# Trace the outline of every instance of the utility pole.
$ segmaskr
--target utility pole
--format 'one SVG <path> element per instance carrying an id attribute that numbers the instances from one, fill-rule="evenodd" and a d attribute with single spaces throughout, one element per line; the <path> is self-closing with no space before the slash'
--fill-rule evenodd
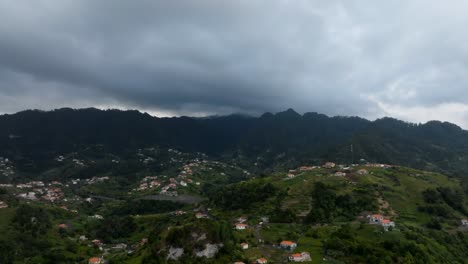
<path id="1" fill-rule="evenodd" d="M 351 165 L 354 164 L 354 155 L 353 144 L 351 144 L 350 148 L 352 160 L 351 163 Z"/>

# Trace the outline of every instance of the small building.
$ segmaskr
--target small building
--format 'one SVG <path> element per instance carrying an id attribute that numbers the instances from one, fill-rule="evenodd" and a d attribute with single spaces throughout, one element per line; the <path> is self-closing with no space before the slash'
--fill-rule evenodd
<path id="1" fill-rule="evenodd" d="M 382 227 L 383 227 L 385 231 L 389 231 L 387 230 L 391 227 L 393 228 L 395 227 L 395 223 L 392 221 L 388 219 L 382 219 L 380 223 Z"/>
<path id="2" fill-rule="evenodd" d="M 380 222 L 384 219 L 383 215 L 379 214 L 371 214 L 373 215 L 368 215 L 367 218 L 369 219 L 369 223 L 372 224 L 380 224 Z"/>
<path id="3" fill-rule="evenodd" d="M 309 253 L 307 252 L 301 252 L 303 253 L 299 253 L 291 254 L 288 258 L 288 260 L 292 262 L 302 262 L 311 261 L 311 258 Z"/>
<path id="4" fill-rule="evenodd" d="M 207 218 L 208 217 L 207 214 L 201 212 L 197 212 L 195 215 L 196 218 L 198 219 Z"/>
<path id="5" fill-rule="evenodd" d="M 235 229 L 238 230 L 245 230 L 248 226 L 247 224 L 241 223 L 236 223 L 235 225 Z"/>
<path id="6" fill-rule="evenodd" d="M 245 250 L 249 248 L 249 244 L 244 242 L 245 243 L 242 243 L 240 244 L 241 248 Z"/>
<path id="7" fill-rule="evenodd" d="M 360 175 L 367 175 L 368 173 L 369 172 L 365 169 L 361 169 L 357 171 L 357 174 Z"/>
<path id="8" fill-rule="evenodd" d="M 468 219 L 462 219 L 461 222 L 462 226 L 468 226 Z"/>
<path id="9" fill-rule="evenodd" d="M 346 173 L 344 172 L 339 171 L 335 173 L 334 176 L 342 177 L 346 176 Z"/>
<path id="10" fill-rule="evenodd" d="M 242 216 L 238 218 L 237 219 L 238 224 L 239 223 L 243 223 L 247 222 L 248 218 L 246 216 Z"/>
<path id="11" fill-rule="evenodd" d="M 1 201 L 0 202 L 0 209 L 7 208 L 8 206 L 5 202 Z"/>
<path id="12" fill-rule="evenodd" d="M 178 210 L 173 213 L 177 216 L 185 215 L 186 213 L 186 212 L 182 210 Z"/>
<path id="13" fill-rule="evenodd" d="M 101 215 L 95 214 L 97 215 L 89 216 L 89 218 L 100 220 L 103 220 L 105 218 Z"/>
<path id="14" fill-rule="evenodd" d="M 297 246 L 297 243 L 290 241 L 285 240 L 280 243 L 280 247 L 284 249 L 290 250 L 294 250 Z"/>
<path id="15" fill-rule="evenodd" d="M 266 264 L 267 263 L 267 259 L 265 258 L 260 258 L 256 260 L 256 264 Z"/>
<path id="16" fill-rule="evenodd" d="M 69 227 L 67 225 L 62 223 L 63 224 L 59 224 L 58 227 L 60 229 L 66 229 Z"/>
<path id="17" fill-rule="evenodd" d="M 314 169 L 314 167 L 308 166 L 302 166 L 298 169 L 301 171 L 310 171 Z"/>
<path id="18" fill-rule="evenodd" d="M 234 264 L 246 264 L 243 262 L 234 262 Z"/>
<path id="19" fill-rule="evenodd" d="M 336 165 L 335 163 L 331 162 L 327 162 L 321 167 L 330 169 L 335 167 Z"/>
<path id="20" fill-rule="evenodd" d="M 294 178 L 295 176 L 296 175 L 292 173 L 288 173 L 287 176 L 289 178 Z"/>
<path id="21" fill-rule="evenodd" d="M 95 239 L 91 241 L 94 245 L 99 247 L 103 245 L 102 241 L 98 239 Z"/>
<path id="22" fill-rule="evenodd" d="M 112 249 L 117 250 L 125 250 L 127 248 L 127 244 L 123 243 L 118 243 L 120 244 L 117 244 L 113 246 L 112 245 Z"/>
<path id="23" fill-rule="evenodd" d="M 99 257 L 93 257 L 88 260 L 88 264 L 104 264 L 105 262 L 102 256 L 100 259 Z"/>

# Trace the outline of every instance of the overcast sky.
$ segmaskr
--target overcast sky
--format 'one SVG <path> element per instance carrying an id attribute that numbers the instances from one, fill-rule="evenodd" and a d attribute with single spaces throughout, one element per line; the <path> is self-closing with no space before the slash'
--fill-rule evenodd
<path id="1" fill-rule="evenodd" d="M 390 116 L 413 122 L 423 122 L 434 119 L 451 121 L 468 129 L 468 0 L 398 0 L 386 1 L 364 0 L 289 0 L 207 0 L 179 1 L 153 0 L 149 1 L 85 0 L 38 0 L 32 1 L 0 0 L 0 114 L 34 108 L 46 110 L 61 107 L 88 107 L 138 109 L 162 116 L 227 114 L 234 112 L 257 114 L 267 111 L 273 112 L 293 108 L 300 113 L 312 111 L 333 115 L 357 115 L 371 119 Z"/>

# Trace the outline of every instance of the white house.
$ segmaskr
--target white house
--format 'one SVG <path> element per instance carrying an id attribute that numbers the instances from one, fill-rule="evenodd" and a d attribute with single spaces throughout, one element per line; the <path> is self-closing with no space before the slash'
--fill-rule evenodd
<path id="1" fill-rule="evenodd" d="M 335 173 L 334 176 L 342 177 L 346 176 L 346 173 L 344 172 L 339 171 Z"/>
<path id="2" fill-rule="evenodd" d="M 284 249 L 293 250 L 297 247 L 297 243 L 290 241 L 283 241 L 280 243 L 280 247 Z"/>
<path id="3" fill-rule="evenodd" d="M 464 226 L 468 226 L 468 219 L 462 219 L 461 222 L 462 225 Z"/>
<path id="4" fill-rule="evenodd" d="M 8 206 L 5 202 L 1 201 L 0 202 L 0 209 L 5 208 L 9 207 Z"/>
<path id="5" fill-rule="evenodd" d="M 394 228 L 395 227 L 395 223 L 392 221 L 388 219 L 382 219 L 380 223 L 381 225 L 384 229 L 386 232 L 390 227 Z"/>
<path id="6" fill-rule="evenodd" d="M 291 254 L 288 258 L 289 261 L 294 262 L 302 262 L 311 261 L 311 258 L 309 253 L 307 252 L 303 252 L 301 253 Z"/>
<path id="7" fill-rule="evenodd" d="M 241 223 L 236 223 L 235 225 L 235 229 L 238 230 L 245 230 L 248 226 L 247 224 Z"/>
<path id="8" fill-rule="evenodd" d="M 241 244 L 241 248 L 245 250 L 249 248 L 249 244 L 247 243 L 241 243 L 240 246 Z"/>
<path id="9" fill-rule="evenodd" d="M 195 215 L 196 218 L 199 219 L 204 218 L 208 218 L 208 217 L 205 213 L 199 212 L 198 211 Z"/>
<path id="10" fill-rule="evenodd" d="M 357 174 L 360 175 L 367 175 L 368 173 L 368 171 L 364 169 L 361 169 L 357 171 Z"/>

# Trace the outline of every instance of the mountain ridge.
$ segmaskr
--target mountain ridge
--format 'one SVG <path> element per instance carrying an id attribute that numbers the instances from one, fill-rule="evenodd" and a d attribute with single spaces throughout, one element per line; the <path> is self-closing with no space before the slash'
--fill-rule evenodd
<path id="1" fill-rule="evenodd" d="M 468 136 L 468 132 L 455 124 L 438 121 L 430 121 L 423 124 L 417 124 L 386 117 L 372 121 L 359 117 L 329 116 L 313 112 L 308 112 L 301 115 L 292 109 L 277 113 L 266 113 L 258 117 L 242 115 L 213 116 L 209 118 L 179 117 L 157 117 L 135 110 L 120 110 L 116 109 L 102 110 L 94 108 L 77 109 L 63 108 L 50 111 L 28 110 L 0 116 L 0 155 L 16 159 L 44 159 L 64 153 L 74 152 L 88 145 L 102 144 L 108 151 L 117 153 L 152 145 L 158 145 L 196 152 L 202 152 L 219 158 L 238 159 L 241 155 L 251 161 L 260 157 L 264 161 L 263 168 L 281 163 L 293 165 L 302 162 L 333 160 L 345 163 L 352 163 L 362 159 L 374 162 L 388 163 L 441 172 L 452 175 L 468 174 Z M 352 144 L 354 153 L 349 149 Z"/>

